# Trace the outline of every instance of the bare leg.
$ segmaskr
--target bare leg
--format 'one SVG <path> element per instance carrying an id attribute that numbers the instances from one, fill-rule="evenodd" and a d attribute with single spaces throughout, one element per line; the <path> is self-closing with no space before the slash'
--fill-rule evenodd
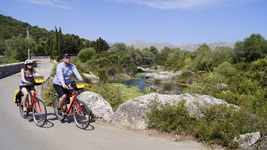
<path id="1" fill-rule="evenodd" d="M 32 90 L 29 92 L 31 100 L 30 103 L 32 103 L 32 99 L 34 94 L 34 90 Z"/>
<path id="2" fill-rule="evenodd" d="M 27 111 L 26 104 L 27 101 L 28 103 L 28 99 L 29 93 L 25 87 L 21 89 L 21 91 L 23 94 L 22 101 L 23 107 L 23 111 Z"/>
<path id="3" fill-rule="evenodd" d="M 59 98 L 59 102 L 57 107 L 61 109 L 63 109 L 63 104 L 65 103 L 67 96 L 67 94 L 63 94 L 65 95 L 61 95 L 63 96 Z"/>

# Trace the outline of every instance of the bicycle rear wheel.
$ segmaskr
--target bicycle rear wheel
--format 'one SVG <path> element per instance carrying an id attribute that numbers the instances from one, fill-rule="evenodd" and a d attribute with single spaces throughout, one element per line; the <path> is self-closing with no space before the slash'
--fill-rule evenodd
<path id="1" fill-rule="evenodd" d="M 38 98 L 36 98 L 36 102 L 31 105 L 33 105 L 32 109 L 33 117 L 34 121 L 37 126 L 41 127 L 46 123 L 47 117 L 47 112 L 46 107 L 43 101 Z"/>
<path id="2" fill-rule="evenodd" d="M 89 126 L 90 122 L 90 113 L 89 109 L 85 103 L 81 101 L 77 100 L 77 104 L 74 106 L 74 110 L 73 114 L 75 122 L 78 128 L 82 129 L 86 129 Z"/>
<path id="3" fill-rule="evenodd" d="M 59 100 L 56 95 L 55 97 L 53 105 L 54 107 L 54 112 L 58 120 L 63 121 L 65 119 L 65 115 L 61 112 L 59 112 L 57 105 L 58 107 L 58 102 Z"/>
<path id="4" fill-rule="evenodd" d="M 26 112 L 23 111 L 23 103 L 22 100 L 19 106 L 19 108 L 20 114 L 22 118 L 26 118 L 28 116 L 29 112 L 28 111 Z M 25 104 L 28 106 L 28 103 Z"/>

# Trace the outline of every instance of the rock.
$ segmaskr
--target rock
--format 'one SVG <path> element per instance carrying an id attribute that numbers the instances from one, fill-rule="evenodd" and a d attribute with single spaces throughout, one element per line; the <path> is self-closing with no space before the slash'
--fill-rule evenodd
<path id="1" fill-rule="evenodd" d="M 84 93 L 79 94 L 78 98 L 84 102 L 85 102 L 89 109 L 93 111 L 93 113 L 97 116 L 95 117 L 103 118 L 104 121 L 109 121 L 114 112 L 110 104 L 100 95 L 93 92 L 88 91 L 82 92 Z"/>
<path id="2" fill-rule="evenodd" d="M 117 110 L 111 117 L 110 123 L 115 125 L 119 125 L 134 129 L 144 129 L 148 128 L 146 123 L 148 119 L 146 114 L 153 108 L 153 101 L 157 101 L 158 103 L 163 105 L 168 104 L 172 106 L 176 106 L 177 104 L 183 100 L 185 100 L 185 106 L 191 115 L 198 117 L 202 117 L 203 115 L 201 109 L 199 108 L 203 106 L 206 107 L 210 107 L 214 105 L 223 104 L 225 104 L 229 106 L 231 105 L 220 99 L 217 99 L 213 97 L 205 95 L 191 94 L 170 95 L 166 95 L 162 94 L 153 93 L 147 95 L 138 97 L 134 99 L 129 100 L 120 106 Z M 239 108 L 237 106 L 233 105 L 235 108 Z"/>
<path id="3" fill-rule="evenodd" d="M 221 84 L 218 84 L 218 89 L 221 90 L 227 90 L 227 84 L 223 83 L 219 83 Z"/>
<path id="4" fill-rule="evenodd" d="M 256 133 L 251 133 L 241 134 L 238 140 L 238 138 L 233 139 L 239 143 L 239 149 L 246 150 L 254 150 L 254 149 L 256 150 L 257 148 L 255 144 L 256 143 L 257 143 L 259 139 L 260 141 L 261 136 L 260 132 L 254 132 Z"/>
<path id="5" fill-rule="evenodd" d="M 146 72 L 146 70 L 142 67 L 137 67 L 138 72 Z"/>
<path id="6" fill-rule="evenodd" d="M 172 72 L 162 71 L 158 73 L 147 73 L 145 76 L 146 79 L 151 80 L 155 80 L 164 81 L 171 82 L 171 81 L 174 76 L 178 76 L 181 75 L 182 72 L 180 71 L 174 72 L 170 71 Z"/>
<path id="7" fill-rule="evenodd" d="M 97 76 L 93 74 L 83 73 L 83 74 L 86 78 L 91 80 L 92 83 L 98 83 L 100 80 L 101 79 Z"/>

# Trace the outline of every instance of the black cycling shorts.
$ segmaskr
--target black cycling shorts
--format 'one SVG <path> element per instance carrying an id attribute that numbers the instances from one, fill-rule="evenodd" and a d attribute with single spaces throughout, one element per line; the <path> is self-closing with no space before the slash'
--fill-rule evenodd
<path id="1" fill-rule="evenodd" d="M 62 97 L 62 95 L 67 94 L 68 95 L 69 94 L 69 90 L 68 89 L 64 89 L 61 85 L 53 84 L 54 89 L 55 89 L 58 94 L 59 97 Z"/>
<path id="2" fill-rule="evenodd" d="M 23 86 L 19 86 L 20 90 L 25 87 L 26 89 L 30 91 L 33 90 L 34 90 L 34 86 L 30 85 L 24 86 L 26 85 L 21 85 Z"/>

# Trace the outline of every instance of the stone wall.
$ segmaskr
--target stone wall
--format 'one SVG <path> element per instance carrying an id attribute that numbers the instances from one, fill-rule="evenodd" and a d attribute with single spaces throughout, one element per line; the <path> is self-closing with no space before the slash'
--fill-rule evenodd
<path id="1" fill-rule="evenodd" d="M 6 77 L 20 72 L 21 68 L 25 67 L 24 66 L 23 62 L 18 62 L 20 63 L 16 63 L 8 64 L 0 65 L 0 79 L 4 78 Z M 36 61 L 32 61 L 34 62 L 34 67 L 38 66 L 37 65 Z"/>

